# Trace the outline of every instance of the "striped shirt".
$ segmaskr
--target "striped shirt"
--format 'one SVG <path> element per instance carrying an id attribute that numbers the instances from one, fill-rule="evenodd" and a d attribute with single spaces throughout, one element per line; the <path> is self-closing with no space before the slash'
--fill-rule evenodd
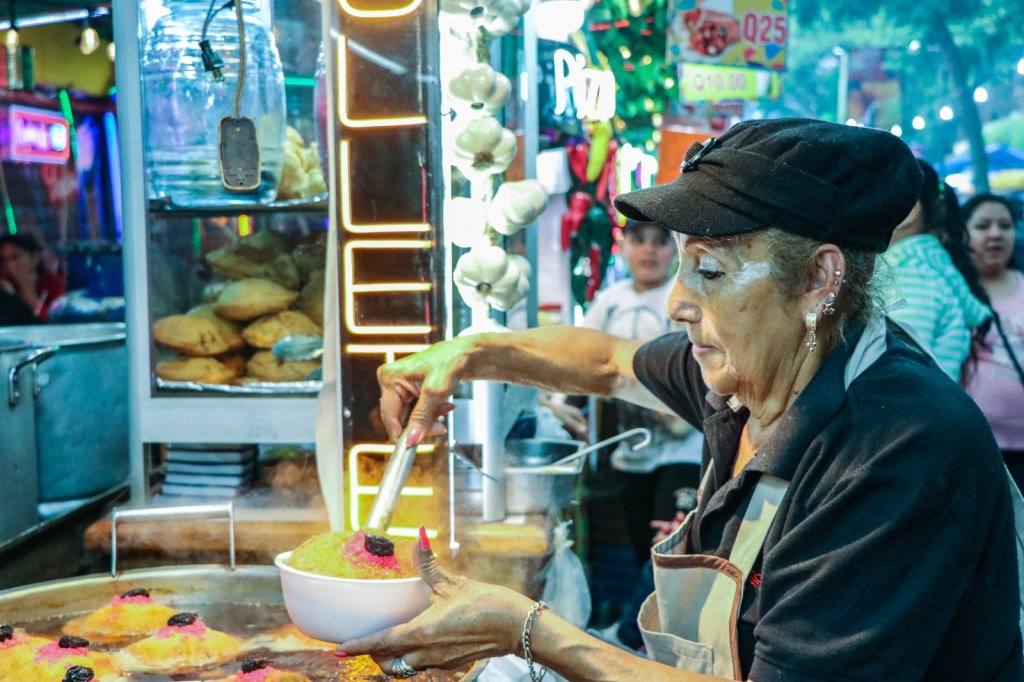
<path id="1" fill-rule="evenodd" d="M 890 278 L 886 278 L 883 270 L 884 294 L 889 317 L 914 331 L 922 344 L 932 353 L 940 367 L 955 380 L 959 380 L 961 368 L 969 353 L 972 330 L 990 316 L 988 308 L 971 293 L 963 277 L 953 264 L 948 254 L 937 237 L 931 234 L 920 234 L 901 239 L 890 245 L 880 258 L 881 263 L 888 267 Z M 906 300 L 906 305 L 899 307 L 900 300 Z"/>

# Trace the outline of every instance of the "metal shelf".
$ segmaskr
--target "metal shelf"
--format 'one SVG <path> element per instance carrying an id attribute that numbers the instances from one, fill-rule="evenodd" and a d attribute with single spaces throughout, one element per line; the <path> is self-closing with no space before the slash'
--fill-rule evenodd
<path id="1" fill-rule="evenodd" d="M 169 199 L 157 199 L 149 201 L 149 211 L 153 216 L 182 217 L 229 216 L 267 214 L 296 213 L 313 213 L 327 215 L 329 205 L 326 196 L 318 196 L 311 199 L 279 201 L 266 204 L 212 206 L 193 207 L 176 205 Z"/>

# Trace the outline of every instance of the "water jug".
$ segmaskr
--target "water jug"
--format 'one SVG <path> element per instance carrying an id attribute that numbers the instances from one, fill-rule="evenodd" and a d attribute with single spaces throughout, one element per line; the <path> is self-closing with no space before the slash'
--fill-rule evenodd
<path id="1" fill-rule="evenodd" d="M 144 40 L 142 51 L 142 70 L 145 117 L 145 148 L 148 195 L 151 199 L 169 198 L 173 204 L 187 207 L 265 204 L 275 199 L 283 163 L 286 120 L 283 71 L 274 37 L 260 15 L 256 0 L 241 0 L 244 15 L 246 68 L 240 115 L 254 119 L 259 147 L 261 184 L 254 190 L 242 192 L 225 190 L 221 179 L 218 135 L 221 119 L 234 113 L 235 88 L 239 80 L 240 44 L 234 6 L 215 0 L 164 0 L 161 14 Z M 213 51 L 223 60 L 221 82 L 204 69 L 200 40 L 209 15 L 206 37 Z"/>

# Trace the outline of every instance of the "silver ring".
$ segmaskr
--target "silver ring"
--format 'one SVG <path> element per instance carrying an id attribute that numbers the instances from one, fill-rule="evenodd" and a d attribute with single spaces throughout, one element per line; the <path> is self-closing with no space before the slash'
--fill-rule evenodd
<path id="1" fill-rule="evenodd" d="M 394 678 L 403 679 L 417 675 L 417 671 L 406 662 L 402 657 L 397 657 L 392 663 L 390 667 L 390 676 Z"/>

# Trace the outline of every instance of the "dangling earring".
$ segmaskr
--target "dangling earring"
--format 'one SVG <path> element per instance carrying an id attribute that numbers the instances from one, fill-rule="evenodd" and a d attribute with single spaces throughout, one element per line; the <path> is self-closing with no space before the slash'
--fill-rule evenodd
<path id="1" fill-rule="evenodd" d="M 828 299 L 823 305 L 823 313 L 826 315 L 833 315 L 835 312 L 835 306 L 836 292 L 833 291 L 828 293 Z"/>
<path id="2" fill-rule="evenodd" d="M 810 353 L 815 353 L 817 346 L 816 332 L 817 320 L 817 315 L 812 312 L 806 314 L 804 319 L 807 336 L 805 343 Z"/>

